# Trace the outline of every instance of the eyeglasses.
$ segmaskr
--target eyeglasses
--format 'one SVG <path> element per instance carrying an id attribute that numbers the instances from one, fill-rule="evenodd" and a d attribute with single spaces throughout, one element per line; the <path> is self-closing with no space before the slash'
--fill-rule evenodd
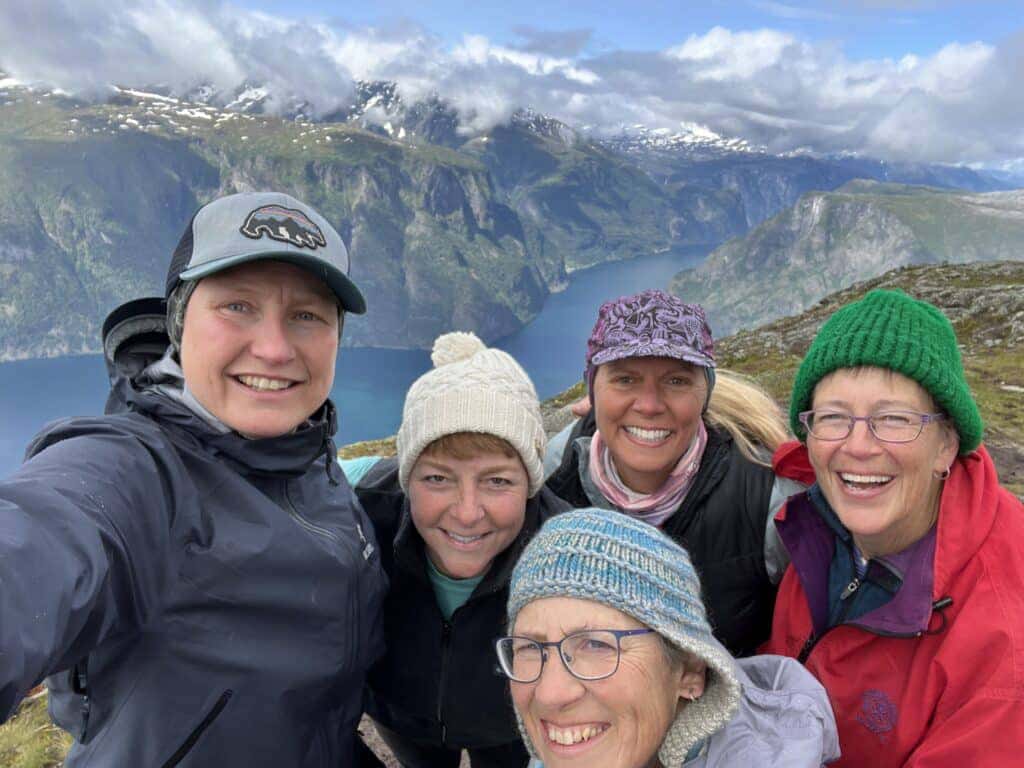
<path id="1" fill-rule="evenodd" d="M 862 421 L 866 422 L 871 432 L 878 440 L 889 443 L 906 443 L 916 440 L 927 423 L 945 420 L 947 416 L 940 413 L 922 413 L 911 411 L 885 411 L 865 416 L 854 416 L 842 412 L 826 410 L 810 410 L 799 413 L 798 418 L 810 435 L 820 440 L 831 441 L 843 440 L 850 435 L 856 422 Z"/>
<path id="2" fill-rule="evenodd" d="M 621 638 L 653 633 L 651 628 L 628 630 L 586 630 L 568 634 L 559 641 L 542 642 L 519 636 L 501 637 L 496 642 L 496 649 L 501 668 L 505 675 L 515 682 L 532 683 L 539 679 L 548 656 L 548 648 L 556 648 L 567 671 L 577 679 L 591 681 L 609 677 L 616 672 L 620 661 Z"/>

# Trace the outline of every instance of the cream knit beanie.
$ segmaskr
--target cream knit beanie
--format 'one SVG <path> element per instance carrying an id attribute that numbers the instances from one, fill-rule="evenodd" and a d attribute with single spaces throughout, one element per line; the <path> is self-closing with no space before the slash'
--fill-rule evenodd
<path id="1" fill-rule="evenodd" d="M 485 433 L 504 439 L 517 451 L 527 471 L 531 497 L 539 491 L 544 482 L 543 461 L 546 439 L 537 394 L 529 376 L 512 357 L 503 351 L 487 348 L 474 333 L 454 332 L 437 337 L 431 357 L 435 367 L 412 384 L 406 396 L 402 421 L 397 438 L 400 486 L 407 491 L 412 469 L 421 452 L 432 442 L 446 435 L 464 432 Z"/>

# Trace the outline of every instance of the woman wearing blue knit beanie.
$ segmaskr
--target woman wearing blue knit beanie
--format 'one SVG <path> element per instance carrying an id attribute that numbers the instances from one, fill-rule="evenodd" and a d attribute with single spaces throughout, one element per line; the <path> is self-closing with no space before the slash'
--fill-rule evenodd
<path id="1" fill-rule="evenodd" d="M 897 291 L 876 290 L 837 311 L 820 329 L 797 373 L 791 400 L 791 425 L 806 444 L 782 450 L 789 462 L 809 461 L 817 481 L 806 491 L 791 497 L 775 522 L 792 560 L 779 589 L 768 652 L 795 656 L 825 685 L 836 713 L 844 765 L 879 768 L 1021 765 L 1024 743 L 1024 508 L 998 481 L 993 463 L 981 442 L 982 422 L 964 373 L 953 327 L 936 307 Z"/>
<path id="2" fill-rule="evenodd" d="M 590 508 L 562 514 L 548 521 L 524 551 L 511 577 L 508 608 L 509 634 L 496 642 L 499 664 L 508 678 L 522 736 L 538 768 L 585 765 L 589 768 L 720 768 L 735 766 L 815 768 L 839 756 L 834 721 L 824 689 L 794 660 L 776 656 L 756 656 L 736 661 L 713 635 L 706 618 L 699 580 L 685 550 L 653 526 L 613 511 Z"/>

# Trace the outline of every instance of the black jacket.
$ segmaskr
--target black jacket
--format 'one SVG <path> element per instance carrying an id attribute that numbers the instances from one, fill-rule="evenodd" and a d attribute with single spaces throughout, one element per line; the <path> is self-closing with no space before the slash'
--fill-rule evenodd
<path id="1" fill-rule="evenodd" d="M 386 586 L 371 526 L 336 464 L 331 438 L 336 421 L 329 401 L 304 428 L 278 438 L 251 440 L 213 428 L 174 396 L 175 376 L 152 378 L 148 369 L 133 381 L 120 376 L 110 405 L 128 412 L 99 417 L 71 419 L 52 425 L 36 438 L 25 464 L 0 486 L 0 720 L 8 716 L 17 699 L 49 673 L 51 714 L 77 738 L 64 765 L 77 767 L 136 766 L 151 768 L 286 766 L 290 768 L 335 768 L 353 764 L 365 672 L 381 650 L 380 615 Z"/>
<path id="2" fill-rule="evenodd" d="M 456 610 L 449 621 L 444 620 L 428 576 L 424 543 L 412 524 L 407 498 L 399 486 L 397 459 L 381 459 L 356 485 L 356 493 L 373 523 L 382 547 L 381 560 L 391 584 L 384 608 L 385 656 L 372 668 L 368 678 L 367 714 L 400 736 L 423 745 L 462 748 L 490 747 L 521 742 L 509 696 L 507 680 L 499 669 L 493 641 L 505 633 L 509 579 L 518 557 L 545 519 L 570 507 L 545 489 L 528 500 L 523 528 L 510 547 L 499 555 L 468 601 Z"/>
<path id="3" fill-rule="evenodd" d="M 692 487 L 678 509 L 661 527 L 664 532 L 687 549 L 701 580 L 709 620 L 717 638 L 735 656 L 751 655 L 769 636 L 776 589 L 769 578 L 765 563 L 765 538 L 774 479 L 774 472 L 745 458 L 726 430 L 708 426 L 708 444 Z M 561 464 L 546 482 L 548 488 L 575 507 L 591 506 L 580 477 L 578 454 L 574 447 L 575 438 L 593 435 L 595 428 L 593 415 L 577 423 L 566 445 Z"/>

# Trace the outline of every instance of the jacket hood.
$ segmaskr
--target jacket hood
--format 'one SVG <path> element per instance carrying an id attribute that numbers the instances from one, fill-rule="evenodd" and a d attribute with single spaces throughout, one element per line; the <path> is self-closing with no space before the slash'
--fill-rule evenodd
<path id="1" fill-rule="evenodd" d="M 748 764 L 773 768 L 804 766 L 819 766 L 833 761 L 840 756 L 838 732 L 829 698 L 823 686 L 795 659 L 772 655 L 759 655 L 738 660 L 735 669 L 743 690 L 740 709 L 730 724 L 710 742 L 706 762 L 695 765 L 719 766 L 734 765 L 737 755 L 743 754 Z"/>
<path id="2" fill-rule="evenodd" d="M 814 484 L 816 478 L 813 468 L 810 463 L 806 445 L 795 440 L 791 440 L 783 443 L 777 448 L 772 457 L 772 468 L 775 474 L 801 483 L 807 486 Z"/>

